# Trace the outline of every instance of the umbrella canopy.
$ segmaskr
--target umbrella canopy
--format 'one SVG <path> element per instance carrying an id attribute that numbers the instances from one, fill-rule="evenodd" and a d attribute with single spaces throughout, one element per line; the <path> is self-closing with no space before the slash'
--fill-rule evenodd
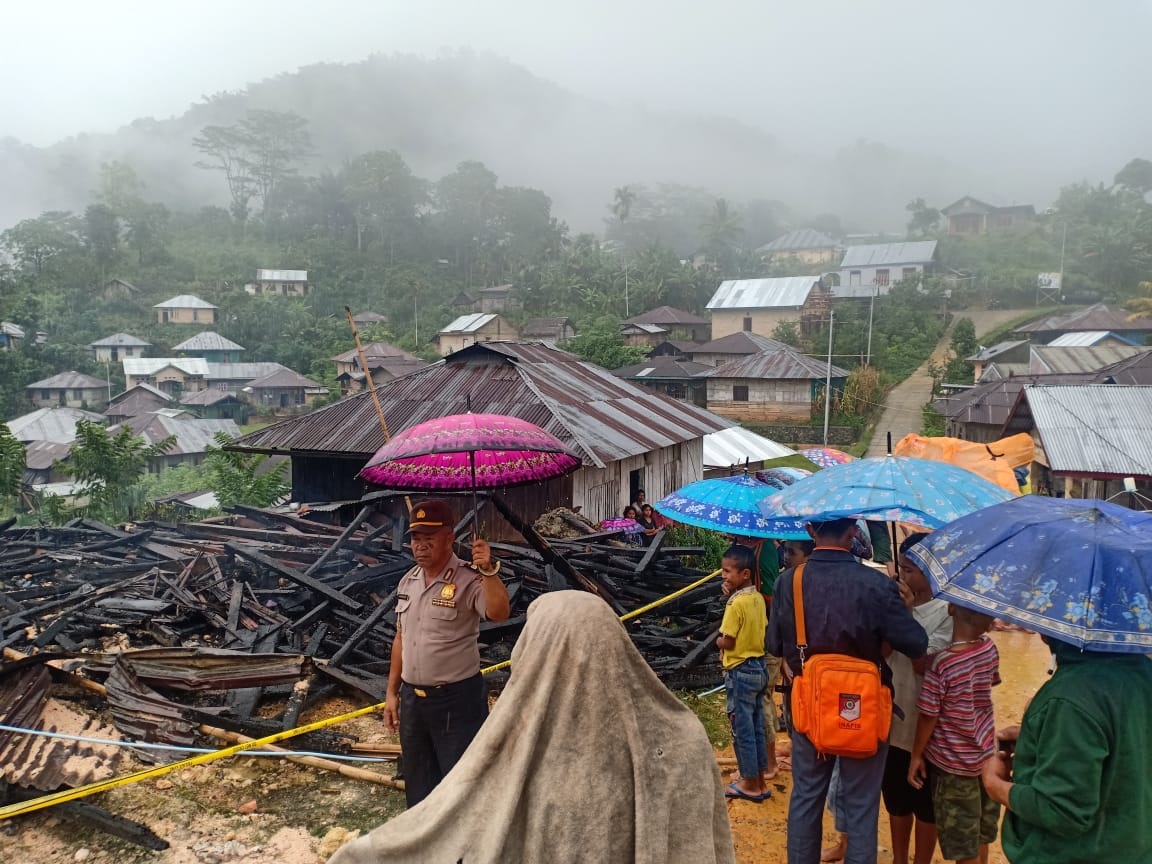
<path id="1" fill-rule="evenodd" d="M 1014 622 L 1081 648 L 1111 652 L 1150 653 L 1152 647 L 1152 515 L 1100 501 L 1024 496 L 960 518 L 911 548 L 908 554 L 929 577 L 937 594 L 963 606 Z"/>
<path id="2" fill-rule="evenodd" d="M 629 536 L 642 533 L 646 530 L 645 527 L 635 520 L 630 518 L 620 517 L 603 520 L 599 525 L 603 531 L 619 531 Z"/>
<path id="3" fill-rule="evenodd" d="M 755 471 L 755 478 L 775 489 L 780 490 L 792 485 L 797 481 L 811 475 L 814 471 L 785 467 L 781 467 Z"/>
<path id="4" fill-rule="evenodd" d="M 856 457 L 842 451 L 832 448 L 823 447 L 819 448 L 807 449 L 799 451 L 802 456 L 821 468 L 825 468 L 856 461 Z"/>
<path id="5" fill-rule="evenodd" d="M 689 484 L 655 503 L 654 508 L 667 517 L 684 524 L 741 536 L 782 539 L 809 539 L 803 521 L 791 518 L 775 519 L 761 513 L 758 504 L 765 496 L 773 491 L 773 487 L 745 474 L 735 476 L 702 480 Z"/>
<path id="6" fill-rule="evenodd" d="M 811 521 L 849 517 L 877 521 L 902 522 L 926 529 L 935 529 L 973 511 L 1011 499 L 1011 493 L 966 470 L 944 463 L 890 455 L 885 457 L 863 459 L 825 469 L 767 497 L 760 505 L 761 512 L 770 517 L 791 517 Z"/>
<path id="7" fill-rule="evenodd" d="M 461 490 L 501 488 L 538 482 L 563 475 L 579 467 L 580 461 L 554 436 L 531 423 L 510 416 L 469 413 L 438 418 L 413 426 L 396 435 L 372 457 L 359 476 L 372 483 L 393 488 L 423 490 Z"/>

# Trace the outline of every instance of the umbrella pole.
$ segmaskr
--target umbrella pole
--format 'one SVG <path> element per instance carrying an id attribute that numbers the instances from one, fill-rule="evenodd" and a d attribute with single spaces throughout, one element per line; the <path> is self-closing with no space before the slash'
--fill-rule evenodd
<path id="1" fill-rule="evenodd" d="M 479 537 L 478 508 L 478 500 L 475 459 L 475 451 L 469 450 L 469 459 L 471 474 L 471 478 L 473 505 L 473 529 L 474 539 Z"/>
<path id="2" fill-rule="evenodd" d="M 895 521 L 888 523 L 890 527 L 892 574 L 894 578 L 898 577 L 899 567 L 899 558 L 897 534 L 897 525 Z M 887 433 L 887 452 L 889 456 L 892 455 L 892 434 L 890 430 Z"/>

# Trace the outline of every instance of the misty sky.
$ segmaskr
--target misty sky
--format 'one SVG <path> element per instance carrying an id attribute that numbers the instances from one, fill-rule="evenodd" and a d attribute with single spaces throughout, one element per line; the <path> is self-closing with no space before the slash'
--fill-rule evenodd
<path id="1" fill-rule="evenodd" d="M 464 46 L 500 54 L 570 89 L 597 97 L 700 114 L 729 114 L 767 129 L 792 149 L 831 152 L 862 137 L 999 171 L 1044 162 L 1065 179 L 1106 179 L 1131 156 L 1152 157 L 1152 114 L 1147 108 L 1152 76 L 1147 47 L 1152 41 L 1152 0 L 965 0 L 949 4 L 904 0 L 717 0 L 696 2 L 499 0 L 457 2 L 372 0 L 171 0 L 0 0 L 6 38 L 0 57 L 0 137 L 10 135 L 40 146 L 80 131 L 110 131 L 136 117 L 177 115 L 199 97 L 318 61 L 356 61 L 374 52 L 430 54 Z"/>

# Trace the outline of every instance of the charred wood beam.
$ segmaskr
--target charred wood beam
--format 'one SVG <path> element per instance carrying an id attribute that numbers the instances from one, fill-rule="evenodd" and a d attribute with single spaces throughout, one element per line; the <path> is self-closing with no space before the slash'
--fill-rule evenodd
<path id="1" fill-rule="evenodd" d="M 225 544 L 226 550 L 238 557 L 245 558 L 313 592 L 322 596 L 347 609 L 358 611 L 362 608 L 362 604 L 328 585 L 306 574 L 288 567 L 259 552 L 229 542 Z"/>
<path id="2" fill-rule="evenodd" d="M 330 665 L 337 667 L 341 667 L 347 657 L 394 606 L 396 601 L 397 590 L 393 590 L 370 614 L 345 643 L 331 658 Z"/>

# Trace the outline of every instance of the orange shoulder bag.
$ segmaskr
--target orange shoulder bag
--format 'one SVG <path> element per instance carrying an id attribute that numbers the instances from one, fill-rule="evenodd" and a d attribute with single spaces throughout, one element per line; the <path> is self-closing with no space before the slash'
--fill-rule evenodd
<path id="1" fill-rule="evenodd" d="M 794 569 L 793 585 L 796 637 L 801 667 L 794 679 L 792 694 L 793 727 L 808 737 L 817 751 L 825 755 L 862 759 L 876 754 L 880 742 L 888 740 L 892 711 L 892 693 L 882 682 L 878 664 L 843 654 L 820 654 L 806 660 L 807 642 L 802 587 L 803 564 Z"/>

